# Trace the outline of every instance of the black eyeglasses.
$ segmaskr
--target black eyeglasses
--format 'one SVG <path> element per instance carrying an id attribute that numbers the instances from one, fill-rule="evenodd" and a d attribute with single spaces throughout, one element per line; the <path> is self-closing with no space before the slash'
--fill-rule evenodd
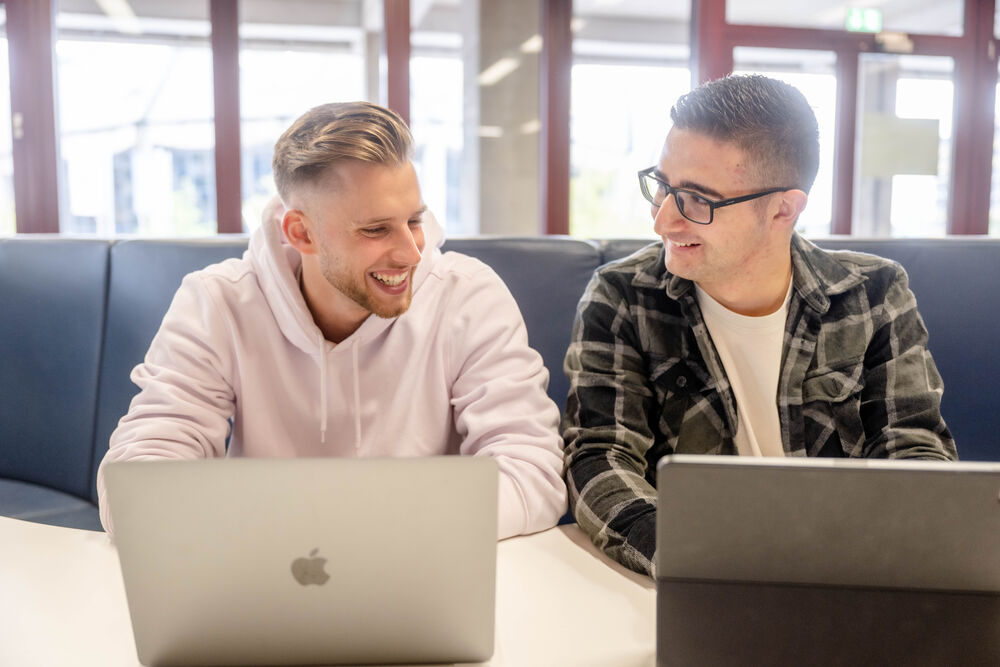
<path id="1" fill-rule="evenodd" d="M 653 174 L 657 167 L 651 167 L 638 172 L 640 189 L 645 199 L 658 209 L 669 195 L 673 195 L 678 210 L 684 218 L 697 224 L 707 225 L 713 221 L 715 209 L 751 200 L 775 193 L 787 191 L 793 189 L 784 187 L 774 188 L 751 194 L 717 201 L 713 201 L 691 190 L 673 187 Z"/>

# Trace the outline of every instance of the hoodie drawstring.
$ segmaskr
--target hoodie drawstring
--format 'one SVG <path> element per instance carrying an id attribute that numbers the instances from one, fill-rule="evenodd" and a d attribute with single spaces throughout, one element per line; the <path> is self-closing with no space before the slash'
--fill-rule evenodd
<path id="1" fill-rule="evenodd" d="M 320 393 L 321 409 L 320 429 L 321 431 L 321 443 L 325 443 L 325 436 L 327 428 L 327 376 L 326 342 L 321 332 L 319 335 L 320 361 L 320 375 L 321 389 Z"/>
<path id="2" fill-rule="evenodd" d="M 354 407 L 354 442 L 356 451 L 360 450 L 362 442 L 361 409 L 361 399 L 359 369 L 359 347 L 356 343 L 351 345 L 352 352 Z M 327 429 L 328 416 L 327 401 L 327 345 L 324 337 L 320 333 L 319 337 L 320 359 L 320 398 L 321 406 L 320 421 L 321 443 L 325 443 L 325 437 Z"/>
<path id="3" fill-rule="evenodd" d="M 353 374 L 354 404 L 355 402 L 354 416 L 355 438 L 355 449 L 360 451 L 361 445 L 361 404 L 359 374 L 359 357 L 358 346 L 356 342 L 352 346 Z"/>

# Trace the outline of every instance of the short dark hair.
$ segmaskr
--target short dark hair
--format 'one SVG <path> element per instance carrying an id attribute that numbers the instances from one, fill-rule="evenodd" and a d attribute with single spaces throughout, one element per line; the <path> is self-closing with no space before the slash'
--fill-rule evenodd
<path id="1" fill-rule="evenodd" d="M 401 117 L 391 110 L 368 102 L 350 102 L 346 103 L 329 103 L 312 108 L 295 121 L 276 142 L 272 162 L 272 170 L 279 195 L 287 204 L 289 192 L 293 186 L 319 178 L 327 168 L 341 161 L 350 160 L 395 166 L 401 166 L 412 160 L 413 142 L 410 131 Z"/>
<path id="2" fill-rule="evenodd" d="M 817 121 L 808 101 L 798 89 L 786 83 L 760 75 L 731 75 L 702 85 L 681 97 L 671 109 L 671 117 L 675 128 L 699 132 L 718 140 L 734 143 L 754 161 L 753 168 L 761 180 L 760 186 L 795 187 L 808 192 L 814 182 L 818 167 L 819 153 Z"/>

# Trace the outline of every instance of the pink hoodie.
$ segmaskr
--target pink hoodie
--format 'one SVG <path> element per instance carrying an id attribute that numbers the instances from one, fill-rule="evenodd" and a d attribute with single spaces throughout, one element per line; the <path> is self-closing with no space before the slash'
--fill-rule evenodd
<path id="1" fill-rule="evenodd" d="M 482 262 L 463 255 L 439 252 L 444 232 L 430 214 L 425 214 L 426 249 L 415 273 L 412 304 L 407 312 L 393 320 L 370 316 L 355 333 L 337 345 L 326 340 L 314 322 L 299 288 L 300 257 L 295 249 L 281 243 L 281 229 L 268 220 L 253 235 L 244 258 L 227 260 L 185 277 L 143 362 L 130 375 L 141 390 L 114 432 L 104 462 L 134 459 L 185 459 L 228 456 L 278 457 L 307 456 L 383 457 L 453 454 L 494 456 L 500 468 L 499 538 L 538 531 L 554 526 L 566 508 L 558 409 L 545 393 L 549 375 L 539 354 L 528 346 L 526 329 L 515 301 L 498 276 Z M 111 533 L 102 472 L 98 476 L 101 521 Z"/>

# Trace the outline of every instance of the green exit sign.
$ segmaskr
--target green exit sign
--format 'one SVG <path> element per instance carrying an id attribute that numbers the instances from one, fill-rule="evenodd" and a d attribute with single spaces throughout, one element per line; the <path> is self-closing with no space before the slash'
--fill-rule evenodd
<path id="1" fill-rule="evenodd" d="M 846 20 L 846 29 L 850 31 L 876 33 L 881 32 L 882 28 L 882 14 L 881 10 L 872 8 L 848 8 Z"/>

